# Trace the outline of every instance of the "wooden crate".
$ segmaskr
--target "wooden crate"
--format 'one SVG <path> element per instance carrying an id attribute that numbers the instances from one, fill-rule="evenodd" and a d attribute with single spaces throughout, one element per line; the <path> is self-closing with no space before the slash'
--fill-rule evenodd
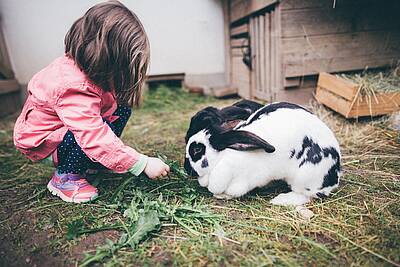
<path id="1" fill-rule="evenodd" d="M 319 76 L 316 93 L 316 97 L 317 101 L 341 114 L 347 118 L 355 118 L 365 116 L 374 116 L 388 114 L 400 110 L 400 93 L 392 93 L 378 94 L 374 97 L 363 96 L 359 95 L 359 85 L 327 73 L 320 73 Z"/>

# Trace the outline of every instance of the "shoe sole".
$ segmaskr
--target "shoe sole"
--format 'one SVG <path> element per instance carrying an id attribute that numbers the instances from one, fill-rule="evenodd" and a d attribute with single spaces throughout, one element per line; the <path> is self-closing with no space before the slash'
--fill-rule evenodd
<path id="1" fill-rule="evenodd" d="M 54 187 L 51 183 L 51 180 L 47 185 L 48 190 L 50 191 L 52 195 L 60 197 L 63 201 L 73 203 L 83 203 L 95 200 L 98 196 L 98 194 L 97 193 L 90 198 L 86 199 L 76 199 L 69 197 L 62 193 L 62 191 Z"/>

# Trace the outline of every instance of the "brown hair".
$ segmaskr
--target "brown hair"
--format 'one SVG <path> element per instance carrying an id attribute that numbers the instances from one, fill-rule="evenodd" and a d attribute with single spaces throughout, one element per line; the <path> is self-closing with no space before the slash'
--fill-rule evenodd
<path id="1" fill-rule="evenodd" d="M 136 15 L 121 3 L 117 1 L 111 1 L 98 4 L 89 9 L 82 17 L 75 21 L 65 37 L 65 53 L 72 58 L 81 69 L 94 83 L 105 91 L 111 91 L 114 89 L 119 103 L 139 106 L 141 98 L 141 91 L 148 67 L 149 57 L 149 43 L 144 28 Z"/>

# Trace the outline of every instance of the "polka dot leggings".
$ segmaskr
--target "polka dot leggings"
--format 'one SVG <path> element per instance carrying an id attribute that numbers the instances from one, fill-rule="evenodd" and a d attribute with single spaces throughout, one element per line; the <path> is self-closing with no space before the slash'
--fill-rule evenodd
<path id="1" fill-rule="evenodd" d="M 74 136 L 69 130 L 65 135 L 62 141 L 57 148 L 58 165 L 57 169 L 59 173 L 64 173 L 83 174 L 86 170 L 91 169 L 104 169 L 105 167 L 99 163 L 91 161 L 88 156 L 84 153 L 77 143 Z M 120 137 L 125 126 L 127 122 L 130 117 L 132 112 L 131 108 L 127 106 L 123 106 L 119 105 L 117 109 L 113 115 L 120 117 L 112 123 L 104 119 L 103 119 L 117 136 Z"/>

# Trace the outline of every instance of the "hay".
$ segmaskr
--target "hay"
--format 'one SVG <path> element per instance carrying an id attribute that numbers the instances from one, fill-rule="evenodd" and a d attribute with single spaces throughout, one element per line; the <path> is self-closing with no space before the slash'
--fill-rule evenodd
<path id="1" fill-rule="evenodd" d="M 393 93 L 400 92 L 400 66 L 384 71 L 370 70 L 366 69 L 360 74 L 357 73 L 353 74 L 342 74 L 336 75 L 339 77 L 359 85 L 359 89 L 360 95 L 365 96 L 375 96 L 376 94 L 389 93 Z"/>

